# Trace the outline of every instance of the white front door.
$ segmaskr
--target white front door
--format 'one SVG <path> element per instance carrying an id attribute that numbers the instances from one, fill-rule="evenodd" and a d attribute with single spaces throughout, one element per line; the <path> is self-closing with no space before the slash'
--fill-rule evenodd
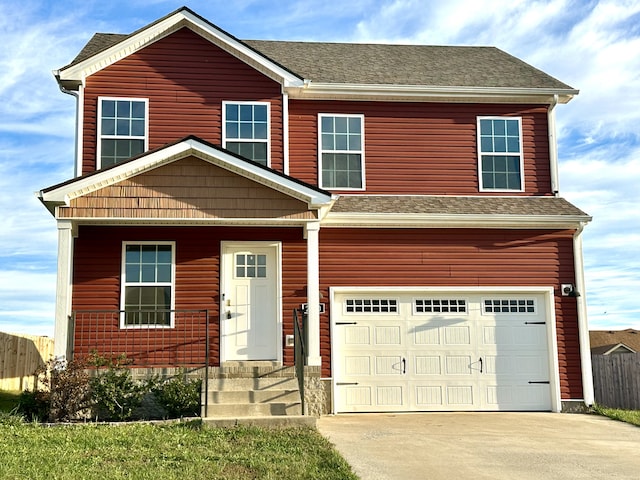
<path id="1" fill-rule="evenodd" d="M 221 360 L 281 360 L 281 333 L 282 325 L 280 311 L 280 244 L 268 242 L 249 242 L 245 243 L 222 243 L 221 313 Z"/>

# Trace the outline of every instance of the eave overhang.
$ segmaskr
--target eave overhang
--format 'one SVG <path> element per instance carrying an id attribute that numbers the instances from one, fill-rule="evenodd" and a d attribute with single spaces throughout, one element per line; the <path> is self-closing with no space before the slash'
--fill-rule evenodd
<path id="1" fill-rule="evenodd" d="M 381 100 L 410 101 L 450 102 L 459 103 L 518 103 L 525 104 L 529 103 L 540 104 L 567 103 L 575 96 L 579 94 L 579 90 L 573 89 L 528 88 L 484 87 L 452 86 L 404 85 L 397 84 L 380 85 L 317 83 L 306 79 L 303 86 L 290 86 L 285 89 L 290 98 L 314 100 L 319 99 Z"/>
<path id="2" fill-rule="evenodd" d="M 392 213 L 330 213 L 322 221 L 322 227 L 347 228 L 474 228 L 491 229 L 495 228 L 506 229 L 576 229 L 582 227 L 592 220 L 590 216 L 553 215 L 508 215 L 486 214 L 440 214 Z"/>
<path id="3" fill-rule="evenodd" d="M 72 200 L 156 168 L 190 156 L 200 159 L 273 189 L 307 204 L 309 210 L 318 210 L 321 219 L 331 207 L 337 198 L 332 194 L 280 173 L 272 169 L 261 166 L 207 143 L 196 137 L 188 137 L 175 143 L 144 154 L 108 168 L 91 173 L 37 192 L 37 196 L 54 216 L 57 206 L 69 206 Z"/>
<path id="4" fill-rule="evenodd" d="M 303 79 L 260 53 L 243 42 L 217 27 L 187 8 L 184 7 L 135 32 L 116 44 L 82 61 L 53 71 L 54 75 L 61 86 L 73 90 L 84 83 L 87 77 L 103 69 L 184 27 L 188 28 L 222 49 L 253 67 L 270 78 L 286 87 L 300 86 L 304 84 Z"/>

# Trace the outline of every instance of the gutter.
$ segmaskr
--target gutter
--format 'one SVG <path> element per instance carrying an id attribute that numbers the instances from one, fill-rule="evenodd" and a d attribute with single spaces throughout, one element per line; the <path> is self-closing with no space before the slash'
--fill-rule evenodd
<path id="1" fill-rule="evenodd" d="M 579 295 L 576 299 L 577 303 L 580 354 L 584 402 L 588 406 L 594 405 L 594 392 L 592 368 L 589 332 L 586 303 L 586 293 L 584 275 L 583 246 L 582 243 L 582 233 L 585 224 L 583 222 L 576 231 L 574 235 L 574 243 L 573 247 L 574 253 L 575 277 L 575 288 Z"/>
<path id="2" fill-rule="evenodd" d="M 79 161 L 78 157 L 79 151 L 79 143 L 80 137 L 79 133 L 80 119 L 80 97 L 79 93 L 68 89 L 64 87 L 61 81 L 60 76 L 60 70 L 54 70 L 53 73 L 58 85 L 61 92 L 73 96 L 76 100 L 75 128 L 74 151 L 74 177 L 79 176 Z"/>
<path id="3" fill-rule="evenodd" d="M 558 102 L 558 95 L 555 94 L 548 110 L 548 133 L 549 145 L 550 165 L 551 187 L 554 196 L 559 197 L 559 191 L 558 156 L 556 136 L 555 108 Z"/>
<path id="4" fill-rule="evenodd" d="M 517 228 L 542 228 L 546 229 L 575 228 L 590 221 L 591 217 L 583 215 L 507 215 L 465 214 L 450 214 L 390 213 L 379 214 L 363 213 L 338 213 L 330 212 L 322 221 L 322 227 L 367 228 L 375 227 L 380 228 Z"/>
<path id="5" fill-rule="evenodd" d="M 344 97 L 377 98 L 446 99 L 450 101 L 466 102 L 470 99 L 474 101 L 491 101 L 514 102 L 517 98 L 519 103 L 535 102 L 542 103 L 567 103 L 580 91 L 575 89 L 533 88 L 507 87 L 480 87 L 458 86 L 420 85 L 371 84 L 333 83 L 313 82 L 305 79 L 303 86 L 292 86 L 286 88 L 292 98 L 316 98 L 332 97 L 339 98 Z"/>

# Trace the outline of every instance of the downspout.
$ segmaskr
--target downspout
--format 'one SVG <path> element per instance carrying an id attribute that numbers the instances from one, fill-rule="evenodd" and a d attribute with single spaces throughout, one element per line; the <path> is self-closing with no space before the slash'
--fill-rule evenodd
<path id="1" fill-rule="evenodd" d="M 550 166 L 551 188 L 552 192 L 556 197 L 559 196 L 559 189 L 558 158 L 556 135 L 555 108 L 558 102 L 558 95 L 555 94 L 552 101 L 549 106 L 548 111 L 548 138 L 549 144 Z"/>
<path id="2" fill-rule="evenodd" d="M 586 293 L 584 275 L 583 246 L 582 243 L 582 233 L 585 224 L 581 223 L 574 234 L 574 241 L 573 248 L 574 252 L 575 278 L 576 284 L 575 289 L 579 295 L 576 299 L 577 303 L 577 307 L 580 353 L 583 390 L 584 403 L 588 406 L 594 405 L 594 392 L 590 344 L 589 332 L 586 303 Z"/>
<path id="3" fill-rule="evenodd" d="M 289 175 L 289 97 L 287 93 L 283 91 L 282 98 L 282 106 L 283 150 L 283 172 L 285 175 Z"/>
<path id="4" fill-rule="evenodd" d="M 80 94 L 77 92 L 68 89 L 63 86 L 60 80 L 59 72 L 57 70 L 53 72 L 61 92 L 73 96 L 76 100 L 75 130 L 74 149 L 74 177 L 80 176 L 79 175 L 80 170 L 79 166 L 80 162 L 78 157 L 79 151 L 79 146 L 80 136 L 79 132 L 80 120 Z"/>

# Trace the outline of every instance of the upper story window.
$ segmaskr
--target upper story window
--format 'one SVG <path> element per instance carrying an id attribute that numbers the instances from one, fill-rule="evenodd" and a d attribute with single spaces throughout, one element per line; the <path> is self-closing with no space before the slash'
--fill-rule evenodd
<path id="1" fill-rule="evenodd" d="M 175 270 L 174 243 L 170 242 L 125 242 L 123 246 L 121 308 L 124 312 L 121 321 L 121 327 L 172 327 L 172 312 L 174 301 L 174 289 Z"/>
<path id="2" fill-rule="evenodd" d="M 480 191 L 524 191 L 521 117 L 478 117 L 478 141 L 480 180 Z"/>
<path id="3" fill-rule="evenodd" d="M 363 190 L 364 184 L 364 115 L 319 114 L 319 143 L 320 187 L 330 189 Z"/>
<path id="4" fill-rule="evenodd" d="M 223 147 L 248 159 L 265 166 L 269 166 L 269 103 L 231 102 L 223 102 Z"/>
<path id="5" fill-rule="evenodd" d="M 148 142 L 148 99 L 120 98 L 108 98 L 100 97 L 98 101 L 98 153 L 99 163 L 98 168 L 104 168 L 120 162 L 146 151 Z"/>

